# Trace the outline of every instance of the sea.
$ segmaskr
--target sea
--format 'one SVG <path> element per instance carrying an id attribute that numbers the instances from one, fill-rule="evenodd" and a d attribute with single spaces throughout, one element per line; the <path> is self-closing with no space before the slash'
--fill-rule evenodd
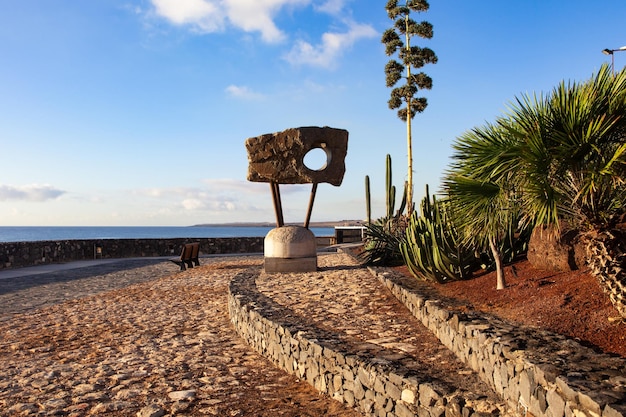
<path id="1" fill-rule="evenodd" d="M 157 227 L 142 226 L 130 227 L 125 226 L 109 227 L 91 227 L 74 226 L 70 227 L 60 226 L 49 227 L 43 226 L 22 226 L 18 227 L 8 226 L 0 226 L 0 242 L 56 241 L 61 240 L 116 239 L 205 238 L 261 237 L 265 236 L 274 227 L 254 226 L 204 226 L 170 227 L 161 226 Z M 309 227 L 315 236 L 334 236 L 334 227 Z"/>

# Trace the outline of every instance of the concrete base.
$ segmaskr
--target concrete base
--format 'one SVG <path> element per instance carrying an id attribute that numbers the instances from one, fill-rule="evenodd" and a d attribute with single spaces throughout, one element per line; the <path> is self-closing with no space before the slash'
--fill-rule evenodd
<path id="1" fill-rule="evenodd" d="M 309 272 L 315 272 L 317 269 L 317 257 L 299 258 L 276 258 L 264 257 L 264 268 L 266 273 L 276 273 Z"/>
<path id="2" fill-rule="evenodd" d="M 273 229 L 266 235 L 264 242 L 265 268 L 265 272 L 270 273 L 295 272 L 313 272 L 317 270 L 317 248 L 315 236 L 310 230 L 300 226 L 285 226 Z"/>

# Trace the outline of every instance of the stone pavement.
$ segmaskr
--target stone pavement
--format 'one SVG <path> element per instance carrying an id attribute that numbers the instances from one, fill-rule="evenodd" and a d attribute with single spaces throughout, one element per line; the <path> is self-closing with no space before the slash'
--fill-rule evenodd
<path id="1" fill-rule="evenodd" d="M 11 318 L 12 314 L 19 313 L 26 313 L 35 309 L 60 303 L 66 300 L 90 296 L 114 289 L 141 282 L 153 280 L 169 275 L 177 271 L 177 266 L 170 262 L 164 262 L 164 258 L 148 258 L 144 259 L 112 259 L 74 262 L 62 264 L 55 264 L 0 271 L 0 322 Z"/>
<path id="2" fill-rule="evenodd" d="M 243 271 L 262 268 L 262 256 L 203 258 L 201 267 L 179 272 L 174 264 L 157 259 L 129 260 L 43 274 L 0 279 L 0 415 L 64 415 L 75 416 L 105 414 L 115 416 L 207 415 L 232 416 L 358 416 L 358 412 L 317 392 L 306 383 L 274 367 L 268 360 L 254 352 L 233 331 L 227 311 L 227 285 L 233 277 Z M 341 334 L 347 344 L 357 346 L 362 342 L 377 344 L 389 355 L 400 352 L 411 355 L 416 372 L 475 393 L 476 397 L 496 397 L 425 329 L 366 269 L 358 267 L 349 256 L 342 254 L 319 254 L 320 271 L 308 274 L 259 275 L 259 290 L 301 317 L 303 322 Z"/>

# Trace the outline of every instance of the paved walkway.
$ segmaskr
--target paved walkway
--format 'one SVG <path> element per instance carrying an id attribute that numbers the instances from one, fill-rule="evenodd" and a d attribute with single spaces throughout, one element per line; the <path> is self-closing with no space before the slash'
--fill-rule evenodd
<path id="1" fill-rule="evenodd" d="M 66 415 L 159 416 L 164 414 L 238 416 L 358 416 L 357 412 L 318 393 L 304 382 L 275 368 L 269 361 L 252 351 L 233 331 L 227 311 L 227 285 L 235 275 L 251 268 L 262 269 L 262 255 L 223 258 L 202 258 L 202 266 L 182 272 L 177 271 L 177 266 L 162 259 L 137 259 L 87 264 L 77 268 L 70 264 L 44 273 L 0 278 L 0 411 L 0 415 Z M 366 269 L 358 267 L 349 256 L 342 254 L 319 255 L 320 271 L 309 274 L 259 275 L 259 290 L 302 317 L 302 321 L 340 333 L 347 343 L 357 345 L 363 341 L 379 344 L 391 356 L 399 351 L 410 354 L 423 376 L 433 371 L 433 378 L 474 390 L 478 396 L 493 395 L 428 332 L 410 314 Z"/>
<path id="2" fill-rule="evenodd" d="M 67 263 L 51 264 L 21 268 L 7 269 L 0 269 L 0 280 L 4 279 L 45 274 L 55 272 L 64 271 L 111 263 L 117 263 L 123 261 L 122 259 L 98 259 L 96 260 L 88 260 L 71 262 Z"/>
<path id="3" fill-rule="evenodd" d="M 58 304 L 69 299 L 75 299 L 90 296 L 137 283 L 152 280 L 175 273 L 178 269 L 177 265 L 160 258 L 148 258 L 142 259 L 124 259 L 83 261 L 23 268 L 12 270 L 0 271 L 0 322 L 9 319 L 14 313 L 26 313 L 37 308 Z"/>

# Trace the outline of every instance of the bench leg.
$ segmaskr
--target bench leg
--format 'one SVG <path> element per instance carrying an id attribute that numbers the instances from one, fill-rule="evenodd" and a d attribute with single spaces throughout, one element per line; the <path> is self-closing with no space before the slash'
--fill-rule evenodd
<path id="1" fill-rule="evenodd" d="M 185 271 L 186 270 L 185 263 L 186 262 L 175 260 L 169 260 L 179 266 L 181 271 Z"/>

